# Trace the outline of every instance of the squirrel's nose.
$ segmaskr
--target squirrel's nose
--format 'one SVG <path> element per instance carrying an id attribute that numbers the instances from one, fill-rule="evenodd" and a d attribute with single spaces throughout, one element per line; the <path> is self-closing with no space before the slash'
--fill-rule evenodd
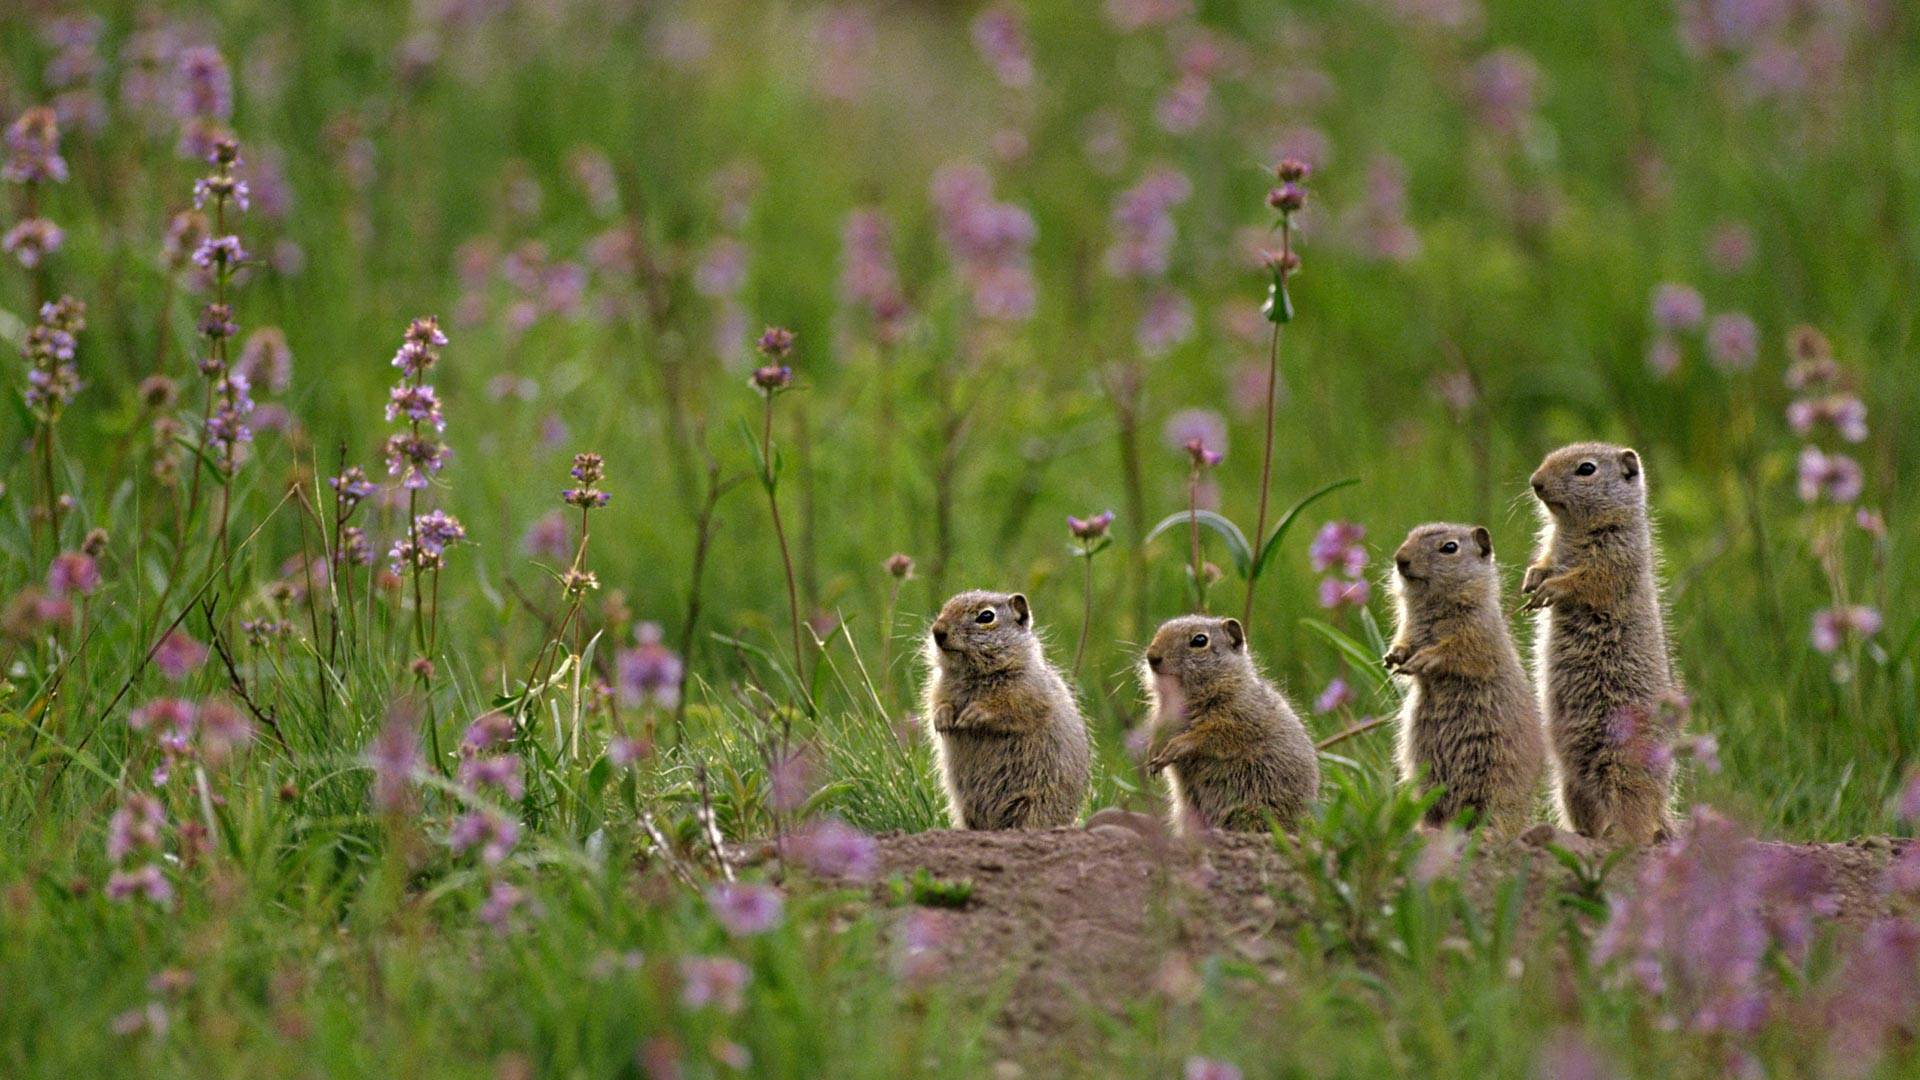
<path id="1" fill-rule="evenodd" d="M 1535 479 L 1531 481 L 1532 489 L 1537 497 L 1543 497 L 1545 493 L 1545 484 L 1541 480 Z"/>
<path id="2" fill-rule="evenodd" d="M 945 627 L 936 625 L 932 629 L 931 633 L 936 645 L 944 645 L 949 637 L 949 630 Z"/>
<path id="3" fill-rule="evenodd" d="M 1403 557 L 1396 557 L 1395 561 L 1397 569 L 1402 576 L 1406 575 L 1410 569 L 1411 564 L 1410 559 Z"/>
<path id="4" fill-rule="evenodd" d="M 1150 669 L 1157 671 L 1160 667 L 1163 659 L 1160 655 L 1149 653 L 1146 657 Z"/>

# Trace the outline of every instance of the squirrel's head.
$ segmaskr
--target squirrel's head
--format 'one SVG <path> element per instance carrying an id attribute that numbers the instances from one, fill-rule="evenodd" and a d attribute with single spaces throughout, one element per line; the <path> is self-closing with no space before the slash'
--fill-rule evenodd
<path id="1" fill-rule="evenodd" d="M 1033 642 L 1032 614 L 1028 599 L 1023 595 L 968 590 L 948 600 L 932 623 L 929 632 L 929 646 L 935 662 L 943 667 L 999 668 L 1031 649 Z"/>
<path id="2" fill-rule="evenodd" d="M 1535 495 L 1555 521 L 1572 525 L 1645 508 L 1645 477 L 1639 455 L 1632 449 L 1601 443 L 1577 443 L 1551 452 L 1532 475 L 1530 482 Z"/>
<path id="3" fill-rule="evenodd" d="M 1143 655 L 1148 682 L 1157 686 L 1167 679 L 1188 690 L 1209 686 L 1226 675 L 1244 673 L 1250 666 L 1244 629 L 1238 619 L 1203 616 L 1185 616 L 1169 620 L 1160 626 Z"/>
<path id="4" fill-rule="evenodd" d="M 1417 525 L 1394 554 L 1396 587 L 1412 595 L 1454 595 L 1483 587 L 1494 575 L 1493 549 L 1490 534 L 1484 527 L 1445 523 Z"/>

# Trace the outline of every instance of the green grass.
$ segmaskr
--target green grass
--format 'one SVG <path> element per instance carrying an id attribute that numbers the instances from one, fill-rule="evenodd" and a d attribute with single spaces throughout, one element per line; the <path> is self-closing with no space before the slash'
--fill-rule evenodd
<path id="1" fill-rule="evenodd" d="M 674 15 L 654 4 L 511 4 L 469 25 L 441 25 L 405 4 L 219 2 L 191 21 L 236 69 L 235 130 L 248 156 L 283 164 L 291 209 L 237 219 L 253 252 L 298 245 L 299 273 L 255 271 L 233 291 L 240 333 L 277 325 L 294 351 L 288 431 L 262 431 L 231 492 L 231 557 L 213 546 L 211 494 L 188 523 L 183 492 L 152 477 L 151 420 L 135 389 L 156 367 L 179 382 L 189 445 L 200 413 L 198 294 L 171 285 L 156 253 L 202 168 L 119 107 L 112 88 L 142 5 L 103 3 L 109 126 L 64 138 L 74 178 L 37 196 L 67 242 L 39 274 L 0 267 L 0 335 L 23 337 L 36 295 L 74 294 L 90 306 L 77 361 L 86 386 L 58 425 L 55 487 L 73 497 L 58 547 L 104 528 L 103 583 L 72 622 L 0 639 L 0 1071 L 12 1075 L 505 1074 L 632 1075 L 650 1038 L 675 1038 L 694 1076 L 713 1071 L 712 1039 L 741 1042 L 762 1075 L 977 1073 L 994 1064 L 989 1013 L 894 975 L 889 912 L 860 913 L 848 894 L 797 884 L 774 934 L 730 942 L 686 880 L 714 873 L 703 819 L 748 844 L 819 812 L 873 832 L 939 827 L 944 803 L 913 719 L 923 626 L 946 594 L 973 586 L 1026 591 L 1055 661 L 1069 660 L 1086 604 L 1094 620 L 1078 688 L 1099 748 L 1093 805 L 1158 806 L 1124 743 L 1145 709 L 1133 666 L 1156 621 L 1189 608 L 1184 529 L 1142 545 L 1151 524 L 1186 507 L 1186 460 L 1159 432 L 1178 409 L 1218 409 L 1231 423 L 1218 509 L 1249 531 L 1259 493 L 1261 417 L 1231 408 L 1238 368 L 1266 358 L 1225 324 L 1264 293 L 1239 233 L 1266 228 L 1267 154 L 1282 129 L 1311 123 L 1333 147 L 1310 181 L 1273 470 L 1274 514 L 1329 484 L 1264 565 L 1249 639 L 1299 705 L 1345 674 L 1357 700 L 1308 722 L 1321 737 L 1396 706 L 1370 661 L 1391 615 L 1377 576 L 1406 528 L 1437 518 L 1486 523 L 1514 590 L 1536 526 L 1524 479 L 1546 450 L 1578 438 L 1630 441 L 1648 463 L 1678 654 L 1699 730 L 1717 737 L 1723 769 L 1690 776 L 1684 791 L 1773 837 L 1823 841 L 1906 829 L 1889 810 L 1920 743 L 1911 527 L 1920 389 L 1910 376 L 1920 275 L 1920 66 L 1911 18 L 1849 35 L 1846 71 L 1800 102 L 1746 102 L 1735 61 L 1689 54 L 1667 3 L 1537 6 L 1496 0 L 1469 33 L 1414 28 L 1383 3 L 1199 3 L 1201 22 L 1239 52 L 1198 131 L 1171 135 L 1152 116 L 1177 71 L 1166 31 L 1118 35 L 1086 4 L 1034 0 L 1023 7 L 1040 77 L 1032 94 L 999 86 L 969 44 L 970 8 L 889 4 L 877 16 L 867 93 L 850 104 L 816 94 L 815 6 L 730 0 L 682 7 L 711 40 L 696 70 L 660 58 Z M 1529 1075 L 1540 1047 L 1573 1028 L 1633 1073 L 1714 1074 L 1712 1041 L 1656 1030 L 1645 1002 L 1559 977 L 1592 930 L 1592 909 L 1526 946 L 1451 885 L 1413 886 L 1385 728 L 1339 746 L 1339 798 L 1309 838 L 1349 860 L 1307 899 L 1320 915 L 1283 987 L 1203 957 L 1201 994 L 1100 1020 L 1080 1071 L 1170 1073 L 1192 1052 L 1231 1057 L 1254 1075 Z M 410 594 L 317 591 L 286 567 L 332 532 L 325 477 L 353 462 L 379 477 L 390 357 L 409 318 L 439 312 L 452 340 L 436 372 L 454 458 L 426 498 L 468 526 L 439 581 L 432 693 L 418 692 Z M 170 841 L 171 910 L 106 900 L 108 819 L 159 761 L 128 715 L 156 697 L 236 697 L 218 657 L 175 686 L 139 661 L 173 618 L 203 643 L 220 627 L 246 691 L 277 728 L 200 781 L 186 765 L 165 789 L 169 821 L 205 828 L 203 852 Z M 523 841 L 500 871 L 447 852 L 448 819 L 467 805 L 450 781 L 424 785 L 403 818 L 372 810 L 364 751 L 391 713 L 428 718 L 450 768 L 467 722 L 514 694 L 527 712 Z M 738 302 L 747 325 L 795 328 L 797 389 L 777 399 L 778 491 L 805 608 L 838 619 L 803 691 L 794 676 L 783 571 L 756 476 L 760 413 L 743 341 L 715 352 L 721 305 L 695 287 L 697 261 L 723 235 L 751 252 Z M 1803 322 L 1823 330 L 1869 411 L 1862 500 L 1890 523 L 1885 544 L 1797 496 L 1784 336 Z M 995 195 L 1033 214 L 1036 316 L 1008 327 L 976 319 L 927 199 L 933 172 L 961 158 L 991 164 Z M 1134 333 L 1149 288 L 1101 269 L 1114 196 L 1158 163 L 1191 178 L 1165 283 L 1191 298 L 1197 332 L 1162 357 L 1142 357 Z M 520 548 L 584 450 L 605 454 L 610 474 L 585 561 L 602 583 L 561 643 L 572 666 L 530 697 L 521 685 L 565 609 L 555 560 Z M 513 284 L 462 282 L 463 252 L 537 245 L 561 262 L 616 224 L 635 234 L 639 270 L 591 273 L 580 311 L 512 325 Z M 1670 279 L 1757 319 L 1762 343 L 1752 372 L 1720 374 L 1694 336 L 1674 378 L 1647 370 L 1649 294 Z M 685 662 L 692 673 L 685 715 L 594 696 L 641 621 L 682 647 L 708 476 L 720 484 Z M 840 300 L 841 223 L 857 205 L 888 212 L 913 330 L 887 347 Z M 0 409 L 0 600 L 42 582 L 54 547 L 38 524 L 32 414 Z M 1366 525 L 1376 589 L 1368 614 L 1322 612 L 1305 546 L 1331 519 Z M 1472 64 L 1501 45 L 1531 54 L 1541 77 L 1523 138 L 1475 121 Z M 1377 261 L 1354 238 L 1380 156 L 1400 162 L 1418 256 Z M 52 93 L 37 14 L 0 14 L 0 101 L 10 117 Z M 740 1016 L 677 1004 L 681 956 L 738 955 L 753 974 Z M 1845 650 L 1846 678 L 1809 645 L 1810 617 L 1840 591 L 1885 613 L 1883 630 Z M 1088 598 L 1065 516 L 1120 512 Z M 499 936 L 476 918 L 493 875 L 527 891 L 516 932 Z M 611 162 L 619 208 L 605 215 L 570 177 L 577 147 Z M 1706 245 L 1725 221 L 1749 227 L 1756 255 L 1741 271 L 1716 271 Z M 1097 113 L 1127 133 L 1125 163 L 1107 173 L 1082 148 Z M 1241 586 L 1229 549 L 1209 533 L 1214 609 L 1238 612 Z M 772 798 L 769 762 L 797 750 L 808 765 L 804 806 Z M 439 36 L 438 62 L 402 79 L 400 43 L 421 30 Z M 1102 374 L 1138 362 L 1137 413 L 1116 411 Z M 113 1018 L 160 1001 L 166 1032 L 113 1036 Z M 368 504 L 358 517 L 383 555 L 405 513 Z M 604 753 L 616 733 L 649 736 L 652 753 L 626 771 Z M 1759 1051 L 1788 1072 L 1808 1060 L 1786 1027 Z M 732 219 L 717 175 L 745 164 L 752 194 Z M 1479 393 L 1454 412 L 1433 381 L 1465 369 Z M 996 161 L 989 147 L 1006 128 L 1026 135 L 1025 156 Z M 284 620 L 288 633 L 251 644 L 240 620 Z M 904 584 L 881 569 L 896 550 L 918 560 Z M 1124 440 L 1137 438 L 1137 509 Z"/>

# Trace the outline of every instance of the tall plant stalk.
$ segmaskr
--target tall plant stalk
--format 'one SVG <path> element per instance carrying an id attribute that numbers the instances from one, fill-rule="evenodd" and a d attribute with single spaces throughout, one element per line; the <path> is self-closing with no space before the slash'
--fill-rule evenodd
<path id="1" fill-rule="evenodd" d="M 792 370 L 785 362 L 793 347 L 794 336 L 791 331 L 778 327 L 768 327 L 755 346 L 769 362 L 754 372 L 752 382 L 764 399 L 759 451 L 762 485 L 767 495 L 771 522 L 780 554 L 789 607 L 795 678 L 802 694 L 807 694 L 806 657 L 803 644 L 801 615 L 793 559 L 780 513 L 778 495 L 778 472 L 773 441 L 774 402 L 777 396 L 792 384 Z"/>
<path id="2" fill-rule="evenodd" d="M 1298 269 L 1299 260 L 1292 247 L 1292 217 L 1304 204 L 1306 194 L 1303 186 L 1308 170 L 1304 163 L 1290 159 L 1281 162 L 1275 169 L 1279 186 L 1269 191 L 1267 202 L 1279 215 L 1280 250 L 1268 256 L 1266 263 L 1271 279 L 1264 313 L 1271 326 L 1265 396 L 1265 416 L 1262 463 L 1255 531 L 1252 537 L 1252 556 L 1258 561 L 1268 540 L 1266 533 L 1270 499 L 1279 376 L 1279 349 L 1282 326 L 1292 320 L 1293 312 L 1287 279 Z M 1241 622 L 1251 624 L 1258 573 L 1247 574 Z"/>

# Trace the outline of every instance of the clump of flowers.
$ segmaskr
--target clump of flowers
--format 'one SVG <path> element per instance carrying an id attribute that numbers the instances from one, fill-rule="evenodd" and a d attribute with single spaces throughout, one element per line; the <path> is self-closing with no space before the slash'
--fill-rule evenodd
<path id="1" fill-rule="evenodd" d="M 943 240 L 969 290 L 977 316 L 993 322 L 1023 322 L 1033 315 L 1036 304 L 1036 290 L 1031 264 L 1031 249 L 1037 237 L 1035 222 L 1024 208 L 992 198 L 992 179 L 985 169 L 973 163 L 954 163 L 941 167 L 932 180 L 932 197 Z"/>
<path id="2" fill-rule="evenodd" d="M 388 420 L 401 422 L 406 429 L 389 437 L 384 448 L 389 475 L 399 478 L 402 487 L 411 491 L 426 488 L 447 462 L 451 452 L 437 436 L 444 431 L 445 422 L 432 387 L 424 382 L 427 373 L 440 359 L 440 350 L 449 341 L 433 316 L 417 318 L 411 323 L 391 364 L 401 371 L 401 382 L 389 393 Z M 433 427 L 432 436 L 423 431 L 423 425 Z M 433 403 L 430 412 L 420 407 L 425 403 Z"/>
<path id="3" fill-rule="evenodd" d="M 1877 512 L 1858 505 L 1865 491 L 1864 469 L 1843 447 L 1860 443 L 1868 437 L 1866 405 L 1849 387 L 1847 371 L 1837 362 L 1827 339 L 1811 326 L 1799 326 L 1788 334 L 1787 345 L 1790 361 L 1785 384 L 1798 395 L 1786 408 L 1789 428 L 1807 440 L 1797 460 L 1797 491 L 1806 505 L 1811 550 L 1822 568 L 1832 598 L 1828 606 L 1813 613 L 1810 637 L 1815 651 L 1835 657 L 1833 677 L 1836 682 L 1850 682 L 1857 664 L 1859 647 L 1879 633 L 1884 620 L 1877 607 L 1858 599 L 1847 571 L 1848 550 L 1857 535 L 1873 548 L 1878 564 L 1885 541 L 1885 525 Z"/>
<path id="4" fill-rule="evenodd" d="M 770 885 L 729 881 L 714 885 L 706 893 L 709 908 L 714 917 L 729 934 L 736 937 L 749 937 L 766 933 L 778 925 L 783 915 L 784 901 L 779 890 Z"/>
<path id="5" fill-rule="evenodd" d="M 1724 372 L 1736 372 L 1751 369 L 1757 360 L 1760 340 L 1758 327 L 1752 317 L 1743 312 L 1727 312 L 1714 317 L 1708 325 L 1706 335 L 1708 357 L 1714 366 Z"/>
<path id="6" fill-rule="evenodd" d="M 1668 281 L 1655 286 L 1648 306 L 1653 335 L 1646 352 L 1647 367 L 1657 376 L 1664 378 L 1676 373 L 1686 354 L 1682 341 L 1697 334 L 1707 360 L 1717 369 L 1728 374 L 1749 370 L 1757 361 L 1761 337 L 1755 320 L 1743 311 L 1726 311 L 1708 318 L 1706 301 L 1697 289 L 1685 283 Z"/>
<path id="7" fill-rule="evenodd" d="M 199 453 L 210 458 L 222 481 L 221 515 L 214 535 L 218 551 L 227 549 L 234 476 L 254 435 L 250 423 L 254 407 L 249 379 L 231 366 L 231 339 L 239 332 L 229 294 L 235 273 L 249 258 L 238 236 L 229 232 L 229 214 L 243 210 L 248 199 L 245 184 L 233 175 L 240 161 L 239 144 L 223 136 L 213 141 L 208 158 L 214 170 L 196 184 L 195 199 L 207 209 L 210 231 L 192 252 L 191 261 L 210 276 L 212 297 L 196 321 L 205 352 L 198 366 L 208 385 L 199 436 Z M 190 524 L 199 505 L 202 470 L 194 469 L 186 518 Z"/>
<path id="8" fill-rule="evenodd" d="M 168 680 L 176 683 L 181 682 L 205 663 L 208 655 L 207 647 L 184 631 L 176 628 L 163 635 L 152 651 L 152 665 Z"/>
<path id="9" fill-rule="evenodd" d="M 1366 171 L 1365 198 L 1341 218 L 1345 231 L 1367 257 L 1379 261 L 1396 264 L 1410 263 L 1422 250 L 1421 236 L 1408 218 L 1408 169 L 1399 157 L 1382 153 L 1369 160 Z"/>
<path id="10" fill-rule="evenodd" d="M 180 125 L 178 152 L 183 158 L 203 159 L 218 142 L 228 137 L 226 127 L 233 110 L 233 89 L 231 72 L 220 52 L 213 47 L 201 45 L 179 52 L 174 80 L 173 112 Z"/>
<path id="11" fill-rule="evenodd" d="M 373 773 L 372 800 L 375 809 L 386 815 L 396 816 L 405 814 L 413 805 L 413 786 L 423 764 L 414 719 L 397 709 L 390 714 L 364 753 L 364 760 Z"/>
<path id="12" fill-rule="evenodd" d="M 667 710 L 675 709 L 679 700 L 684 667 L 682 658 L 664 643 L 664 632 L 658 623 L 642 622 L 634 627 L 635 646 L 620 651 L 616 659 L 617 689 L 622 702 L 633 707 L 652 707 Z"/>
<path id="13" fill-rule="evenodd" d="M 842 229 L 843 267 L 841 277 L 841 291 L 849 303 L 863 310 L 881 344 L 893 344 L 904 333 L 910 314 L 892 249 L 892 226 L 883 211 L 876 209 L 856 209 L 848 214 Z"/>
<path id="14" fill-rule="evenodd" d="M 678 965 L 681 982 L 680 1001 L 688 1009 L 714 1008 L 728 1014 L 738 1013 L 743 1006 L 744 992 L 751 978 L 751 970 L 739 960 L 724 956 L 691 956 L 681 960 Z"/>
<path id="15" fill-rule="evenodd" d="M 1647 362 L 1650 369 L 1661 377 L 1669 376 L 1677 370 L 1683 358 L 1680 336 L 1698 331 L 1705 319 L 1706 307 L 1704 298 L 1697 289 L 1683 283 L 1665 282 L 1655 287 L 1650 304 L 1650 317 L 1655 334 L 1648 347 Z"/>
<path id="16" fill-rule="evenodd" d="M 1614 896 L 1610 917 L 1594 948 L 1593 962 L 1649 995 L 1664 1023 L 1707 1034 L 1747 1035 L 1757 1030 L 1774 1011 L 1779 984 L 1776 964 L 1790 968 L 1804 961 L 1816 924 L 1837 914 L 1838 906 L 1821 865 L 1800 851 L 1755 843 L 1722 815 L 1697 807 L 1677 842 L 1647 853 L 1634 888 Z"/>
<path id="17" fill-rule="evenodd" d="M 1370 557 L 1364 544 L 1366 528 L 1355 522 L 1331 521 L 1324 524 L 1309 547 L 1310 563 L 1315 572 L 1323 575 L 1318 590 L 1319 603 L 1323 608 L 1364 607 L 1370 599 L 1370 584 L 1364 573 Z"/>
<path id="18" fill-rule="evenodd" d="M 525 795 L 524 764 L 522 757 L 505 749 L 516 733 L 513 717 L 498 711 L 484 714 L 470 724 L 459 747 L 461 761 L 456 780 L 466 808 L 450 823 L 446 843 L 456 857 L 475 852 L 488 882 L 487 897 L 477 915 L 498 933 L 506 930 L 509 917 L 525 900 L 524 893 L 501 876 L 502 865 L 520 843 L 521 823 L 503 807 Z M 384 785 L 387 797 L 404 806 L 405 794 L 404 778 L 413 767 L 403 728 L 391 735 L 383 734 L 378 752 L 388 760 L 376 760 L 376 798 Z M 380 774 L 383 768 L 394 775 L 385 778 Z"/>
<path id="19" fill-rule="evenodd" d="M 68 180 L 68 166 L 60 151 L 60 126 L 53 108 L 38 106 L 27 109 L 7 128 L 4 137 L 4 161 L 0 163 L 0 180 L 23 187 L 21 218 L 0 239 L 0 247 L 28 271 L 37 270 L 46 257 L 58 251 L 64 240 L 63 230 L 39 213 L 40 190 L 47 185 Z"/>
<path id="20" fill-rule="evenodd" d="M 4 137 L 4 163 L 0 165 L 0 180 L 17 184 L 61 183 L 67 181 L 69 175 L 67 163 L 60 153 L 60 131 L 57 115 L 51 107 L 37 106 L 25 110 L 8 128 Z"/>
<path id="21" fill-rule="evenodd" d="M 104 890 L 108 898 L 120 901 L 142 899 L 158 908 L 170 907 L 176 894 L 164 864 L 173 860 L 186 865 L 210 849 L 216 821 L 210 810 L 214 797 L 208 771 L 227 762 L 255 736 L 252 724 L 240 710 L 218 697 L 202 701 L 160 697 L 132 711 L 127 720 L 140 756 L 159 759 L 145 778 L 151 789 L 128 789 L 107 825 L 106 854 L 112 869 Z M 190 775 L 192 790 L 186 801 L 206 809 L 204 819 L 183 818 L 176 826 L 170 823 L 166 808 L 166 792 L 180 774 Z"/>
<path id="22" fill-rule="evenodd" d="M 972 38 L 977 49 L 993 70 L 997 80 L 1010 89 L 1024 90 L 1033 83 L 1035 68 L 1023 21 L 1018 9 L 1010 3 L 998 3 L 983 10 L 972 23 Z"/>
<path id="23" fill-rule="evenodd" d="M 42 305 L 38 323 L 28 331 L 22 350 L 28 368 L 24 400 L 35 422 L 35 455 L 44 501 L 37 513 L 51 523 L 51 533 L 57 545 L 63 500 L 57 488 L 54 461 L 56 429 L 62 414 L 82 387 L 75 362 L 78 336 L 85 327 L 85 305 L 68 295 Z"/>
<path id="24" fill-rule="evenodd" d="M 850 102 L 859 99 L 866 91 L 872 77 L 873 54 L 877 36 L 872 13 L 850 4 L 832 5 L 821 12 L 811 34 L 816 59 L 812 83 L 816 93 L 830 101 Z"/>
<path id="25" fill-rule="evenodd" d="M 1327 684 L 1316 698 L 1313 708 L 1316 713 L 1329 713 L 1337 711 L 1349 705 L 1354 700 L 1354 694 L 1348 681 L 1343 676 L 1336 676 Z"/>
<path id="26" fill-rule="evenodd" d="M 1177 232 L 1172 212 L 1192 195 L 1192 184 L 1182 172 L 1162 166 L 1147 173 L 1138 183 L 1117 195 L 1111 214 L 1112 239 L 1104 256 L 1104 266 L 1110 275 L 1155 284 L 1145 304 L 1136 336 L 1143 352 L 1153 355 L 1164 353 L 1190 336 L 1193 328 L 1192 308 L 1184 295 L 1164 285 Z"/>
<path id="27" fill-rule="evenodd" d="M 822 818 L 808 823 L 795 832 L 788 845 L 790 854 L 811 873 L 822 878 L 852 881 L 869 881 L 876 875 L 878 868 L 878 846 L 873 837 L 836 819 Z"/>
<path id="28" fill-rule="evenodd" d="M 446 424 L 436 395 L 425 377 L 441 358 L 440 349 L 449 342 L 435 317 L 426 316 L 413 319 L 391 364 L 402 373 L 400 383 L 389 393 L 388 418 L 404 427 L 386 440 L 385 453 L 389 475 L 397 477 L 408 495 L 408 535 L 394 542 L 389 554 L 394 574 L 409 577 L 413 596 L 415 643 L 418 653 L 413 666 L 423 687 L 431 686 L 432 660 L 437 635 L 438 583 L 446 549 L 465 538 L 465 530 L 458 520 L 441 510 L 420 512 L 420 494 L 445 465 L 450 452 L 440 438 Z M 436 602 L 429 620 L 423 577 L 431 572 Z"/>

